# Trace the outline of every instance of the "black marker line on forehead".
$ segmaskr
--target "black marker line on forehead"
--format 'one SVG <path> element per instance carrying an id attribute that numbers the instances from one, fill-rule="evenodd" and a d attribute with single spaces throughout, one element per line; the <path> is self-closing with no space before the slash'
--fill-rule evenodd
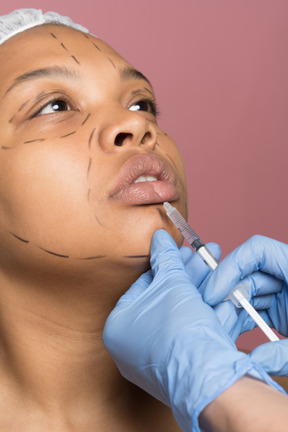
<path id="1" fill-rule="evenodd" d="M 153 96 L 153 94 L 150 89 L 149 89 L 146 87 L 143 88 Z"/>
<path id="2" fill-rule="evenodd" d="M 69 52 L 67 48 L 66 47 L 62 41 L 61 44 L 61 45 L 64 49 L 65 50 L 68 52 Z"/>
<path id="3" fill-rule="evenodd" d="M 108 59 L 114 68 L 115 70 L 116 68 L 116 67 L 113 61 L 109 58 Z"/>
<path id="4" fill-rule="evenodd" d="M 83 33 L 81 34 L 87 39 L 88 39 L 91 44 L 94 45 L 95 48 L 101 52 L 102 52 L 101 48 L 92 40 L 91 39 L 87 34 Z"/>
<path id="5" fill-rule="evenodd" d="M 73 55 L 71 53 L 68 48 L 64 45 L 64 43 L 59 40 L 55 34 L 50 32 L 50 35 L 59 42 L 60 46 L 68 53 L 70 54 L 72 59 L 79 65 L 80 65 L 80 63 L 78 59 Z"/>
<path id="6" fill-rule="evenodd" d="M 71 57 L 79 66 L 80 64 L 80 63 L 77 58 L 73 55 L 71 55 Z"/>

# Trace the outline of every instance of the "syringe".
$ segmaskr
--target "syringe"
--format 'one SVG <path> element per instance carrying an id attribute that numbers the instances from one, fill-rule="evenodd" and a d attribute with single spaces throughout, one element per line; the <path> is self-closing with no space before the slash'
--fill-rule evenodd
<path id="1" fill-rule="evenodd" d="M 213 270 L 218 266 L 218 262 L 206 245 L 201 241 L 197 235 L 175 207 L 171 206 L 168 202 L 164 202 L 163 204 L 168 216 L 179 230 L 183 236 L 191 246 L 203 260 L 210 269 Z M 245 292 L 243 289 L 243 284 L 240 284 L 232 291 L 226 299 L 232 300 L 237 307 L 242 306 L 252 318 L 259 327 L 271 341 L 276 341 L 280 339 L 277 336 L 253 307 L 249 302 L 245 296 Z"/>

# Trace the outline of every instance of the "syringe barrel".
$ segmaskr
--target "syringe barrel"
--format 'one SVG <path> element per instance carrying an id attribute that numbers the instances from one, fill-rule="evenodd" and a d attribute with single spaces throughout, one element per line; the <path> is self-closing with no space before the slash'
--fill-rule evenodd
<path id="1" fill-rule="evenodd" d="M 201 256 L 201 257 L 209 268 L 211 269 L 209 270 L 216 270 L 214 269 L 218 266 L 218 262 L 214 256 L 207 247 L 203 244 L 203 246 L 202 246 L 197 249 L 196 250 L 197 254 Z"/>

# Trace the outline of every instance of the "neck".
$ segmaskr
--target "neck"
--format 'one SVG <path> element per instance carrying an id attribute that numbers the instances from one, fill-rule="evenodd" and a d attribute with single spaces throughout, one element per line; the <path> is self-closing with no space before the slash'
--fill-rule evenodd
<path id="1" fill-rule="evenodd" d="M 102 416 L 105 406 L 115 407 L 123 404 L 125 397 L 130 398 L 132 386 L 119 375 L 117 368 L 102 344 L 102 332 L 107 317 L 118 299 L 136 278 L 136 273 L 128 281 L 124 276 L 124 269 L 122 274 L 117 271 L 118 285 L 114 279 L 104 285 L 102 278 L 72 282 L 40 280 L 37 276 L 37 280 L 13 280 L 5 275 L 1 276 L 0 329 L 0 347 L 1 351 L 0 366 L 8 379 L 4 384 L 10 389 L 16 389 L 16 393 L 21 394 L 23 398 L 47 412 L 80 411 L 82 416 L 90 407 L 96 416 L 97 407 L 101 407 Z M 119 280 L 123 281 L 120 285 Z"/>

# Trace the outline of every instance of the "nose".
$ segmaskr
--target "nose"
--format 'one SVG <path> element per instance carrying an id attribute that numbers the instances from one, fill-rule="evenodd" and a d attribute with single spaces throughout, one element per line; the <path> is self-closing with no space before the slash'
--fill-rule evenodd
<path id="1" fill-rule="evenodd" d="M 109 116 L 106 116 L 110 119 L 106 124 L 102 125 L 101 129 L 98 134 L 99 144 L 101 148 L 104 152 L 112 152 L 119 151 L 130 146 L 144 146 L 150 150 L 154 150 L 157 140 L 156 124 L 146 118 L 144 113 L 140 113 L 120 107 L 118 110 L 110 110 Z"/>

